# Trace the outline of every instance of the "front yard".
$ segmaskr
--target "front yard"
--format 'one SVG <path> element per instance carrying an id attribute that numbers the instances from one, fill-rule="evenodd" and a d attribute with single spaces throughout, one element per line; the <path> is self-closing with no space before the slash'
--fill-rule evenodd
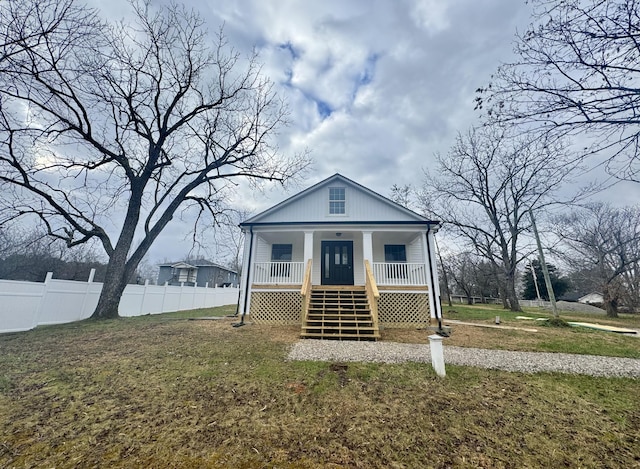
<path id="1" fill-rule="evenodd" d="M 437 378 L 429 365 L 295 362 L 286 361 L 287 349 L 297 339 L 298 327 L 231 326 L 235 319 L 190 321 L 178 314 L 39 328 L 30 332 L 0 336 L 0 467 L 162 467 L 223 468 L 408 467 L 638 467 L 640 463 L 640 381 L 555 374 L 530 375 L 448 366 L 446 379 Z M 557 329 L 536 325 L 538 333 L 456 326 L 446 345 L 472 346 L 640 357 L 640 339 L 579 329 Z M 491 309 L 458 307 L 455 313 L 445 311 L 445 317 L 490 323 L 496 313 Z M 426 331 L 385 330 L 383 340 L 426 342 Z M 188 314 L 205 316 L 229 314 L 231 307 Z M 521 322 L 501 311 L 502 322 L 513 326 Z M 627 328 L 640 325 L 636 318 L 622 319 Z"/>

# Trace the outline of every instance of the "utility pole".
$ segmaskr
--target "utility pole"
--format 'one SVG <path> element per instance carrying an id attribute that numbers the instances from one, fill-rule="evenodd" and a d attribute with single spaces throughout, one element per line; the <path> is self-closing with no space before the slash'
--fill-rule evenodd
<path id="1" fill-rule="evenodd" d="M 447 298 L 448 306 L 452 308 L 452 302 L 447 272 L 445 267 L 443 261 L 439 247 L 439 245 L 434 236 L 435 245 L 437 253 L 439 259 L 442 270 L 444 283 L 445 287 L 445 291 Z"/>
<path id="2" fill-rule="evenodd" d="M 542 247 L 541 243 L 535 222 L 532 210 L 529 209 L 530 216 L 533 230 L 536 241 L 542 270 L 544 278 L 552 308 L 554 318 L 559 318 L 555 297 L 549 274 Z"/>
<path id="3" fill-rule="evenodd" d="M 529 263 L 529 264 L 533 279 L 537 297 L 538 302 L 541 303 L 541 297 L 537 280 L 537 275 L 536 275 L 534 266 L 532 262 Z"/>

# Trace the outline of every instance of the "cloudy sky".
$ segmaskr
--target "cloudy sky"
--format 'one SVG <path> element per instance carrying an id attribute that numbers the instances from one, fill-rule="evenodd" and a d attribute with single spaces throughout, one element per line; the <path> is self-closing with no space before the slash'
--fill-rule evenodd
<path id="1" fill-rule="evenodd" d="M 309 149 L 315 165 L 300 186 L 287 193 L 277 188 L 267 189 L 264 194 L 252 194 L 244 190 L 238 191 L 237 204 L 260 212 L 299 190 L 338 172 L 384 195 L 388 195 L 392 184 L 421 184 L 424 170 L 433 166 L 435 152 L 447 153 L 458 131 L 463 132 L 476 122 L 478 115 L 473 109 L 474 92 L 480 86 L 485 85 L 499 64 L 513 59 L 512 48 L 514 32 L 525 29 L 529 21 L 530 7 L 521 0 L 249 0 L 191 2 L 214 32 L 222 23 L 231 44 L 240 51 L 250 51 L 255 45 L 264 64 L 264 71 L 276 84 L 290 105 L 292 124 L 281 137 L 281 151 L 291 153 Z M 189 228 L 186 223 L 174 222 L 150 251 L 150 260 L 176 259 L 185 255 L 191 245 L 184 240 Z M 123 0 L 100 3 L 105 14 L 114 17 L 126 14 L 127 6 Z"/>

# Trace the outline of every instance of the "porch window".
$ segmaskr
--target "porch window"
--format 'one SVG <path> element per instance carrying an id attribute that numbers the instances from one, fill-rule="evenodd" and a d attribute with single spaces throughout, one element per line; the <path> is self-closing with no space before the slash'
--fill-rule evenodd
<path id="1" fill-rule="evenodd" d="M 271 262 L 273 263 L 271 267 L 271 275 L 277 277 L 290 277 L 290 265 L 282 264 L 283 262 L 290 263 L 292 260 L 292 244 L 273 244 L 272 249 Z"/>
<path id="2" fill-rule="evenodd" d="M 346 213 L 345 187 L 329 187 L 329 214 L 341 215 Z"/>
<path id="3" fill-rule="evenodd" d="M 387 268 L 387 276 L 391 278 L 406 278 L 407 276 L 406 265 L 398 265 L 401 263 L 406 263 L 406 245 L 384 245 L 385 257 L 385 262 L 388 263 Z"/>

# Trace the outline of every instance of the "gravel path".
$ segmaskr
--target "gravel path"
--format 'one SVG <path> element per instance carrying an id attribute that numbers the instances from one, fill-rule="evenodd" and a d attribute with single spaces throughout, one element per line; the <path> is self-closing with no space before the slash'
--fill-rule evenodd
<path id="1" fill-rule="evenodd" d="M 547 371 L 609 377 L 640 377 L 640 359 L 621 358 L 557 353 L 523 352 L 456 347 L 444 345 L 445 364 L 463 365 L 527 373 L 534 373 Z M 294 360 L 328 361 L 335 362 L 376 362 L 387 363 L 420 362 L 431 363 L 430 348 L 429 344 L 411 344 L 387 342 L 366 342 L 321 340 L 305 339 L 294 344 L 287 359 Z"/>

